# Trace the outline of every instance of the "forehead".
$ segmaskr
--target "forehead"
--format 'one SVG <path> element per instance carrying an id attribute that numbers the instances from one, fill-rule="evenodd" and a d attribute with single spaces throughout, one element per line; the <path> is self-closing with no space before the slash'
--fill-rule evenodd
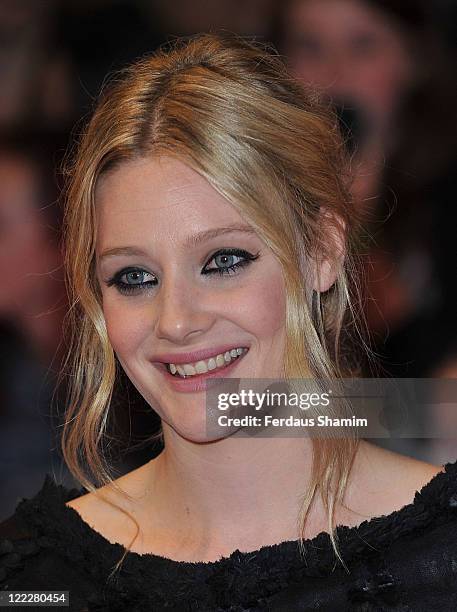
<path id="1" fill-rule="evenodd" d="M 133 161 L 123 164 L 102 178 L 96 190 L 97 243 L 111 241 L 139 239 L 139 233 L 153 235 L 155 239 L 168 238 L 179 240 L 180 235 L 186 236 L 217 225 L 240 222 L 242 218 L 236 210 L 205 178 L 181 161 L 170 157 L 158 157 Z"/>

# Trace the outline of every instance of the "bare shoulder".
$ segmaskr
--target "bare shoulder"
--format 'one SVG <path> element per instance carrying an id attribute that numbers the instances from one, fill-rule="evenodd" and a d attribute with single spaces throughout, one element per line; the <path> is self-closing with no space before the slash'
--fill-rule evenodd
<path id="1" fill-rule="evenodd" d="M 396 453 L 367 442 L 362 441 L 354 463 L 354 479 L 351 488 L 351 496 L 355 506 L 368 516 L 378 516 L 382 514 L 389 514 L 413 502 L 417 491 L 419 491 L 439 473 L 445 469 L 443 467 Z"/>
<path id="2" fill-rule="evenodd" d="M 66 503 L 66 506 L 76 511 L 84 522 L 110 542 L 115 542 L 125 545 L 131 541 L 136 532 L 136 527 L 132 517 L 132 507 L 131 500 L 136 497 L 141 491 L 143 471 L 143 466 L 115 480 L 112 485 L 106 485 L 93 492 L 89 492 Z"/>
<path id="3" fill-rule="evenodd" d="M 378 472 L 380 476 L 397 479 L 405 485 L 409 483 L 412 486 L 423 486 L 445 467 L 433 464 L 394 452 L 364 441 L 360 447 L 361 456 L 368 464 L 373 466 Z"/>
<path id="4" fill-rule="evenodd" d="M 349 513 L 342 516 L 343 523 L 356 526 L 363 520 L 390 514 L 414 502 L 415 494 L 433 479 L 440 472 L 444 470 L 443 466 L 438 466 L 393 452 L 362 440 L 356 456 L 344 500 L 344 506 Z"/>

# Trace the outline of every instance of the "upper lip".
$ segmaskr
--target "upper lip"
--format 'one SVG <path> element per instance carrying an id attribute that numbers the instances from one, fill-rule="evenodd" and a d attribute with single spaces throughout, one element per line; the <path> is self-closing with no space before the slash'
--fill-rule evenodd
<path id="1" fill-rule="evenodd" d="M 241 344 L 227 344 L 210 348 L 196 350 L 178 354 L 170 353 L 162 353 L 153 357 L 151 361 L 169 364 L 171 363 L 176 364 L 181 364 L 192 363 L 222 354 L 235 348 L 241 348 L 246 345 Z"/>

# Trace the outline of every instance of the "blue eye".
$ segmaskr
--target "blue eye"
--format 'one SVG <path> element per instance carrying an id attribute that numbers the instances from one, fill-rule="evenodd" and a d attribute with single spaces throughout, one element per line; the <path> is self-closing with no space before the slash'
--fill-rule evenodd
<path id="1" fill-rule="evenodd" d="M 211 259 L 205 267 L 203 273 L 204 275 L 216 273 L 221 275 L 225 274 L 229 274 L 231 275 L 236 274 L 238 269 L 250 264 L 250 262 L 258 258 L 258 254 L 254 255 L 244 250 L 236 249 L 224 249 L 226 250 L 221 250 L 214 254 Z M 208 266 L 211 261 L 215 261 L 216 267 L 208 268 Z"/>
<path id="2" fill-rule="evenodd" d="M 220 274 L 221 276 L 226 274 L 231 275 L 237 274 L 238 270 L 247 265 L 258 258 L 259 254 L 253 255 L 245 250 L 237 249 L 223 249 L 214 254 L 202 270 L 202 275 Z M 141 268 L 133 267 L 122 269 L 106 282 L 108 287 L 115 286 L 120 293 L 125 295 L 130 294 L 136 294 L 150 289 L 158 284 L 157 277 Z M 216 267 L 207 267 L 214 261 Z"/>
<path id="3" fill-rule="evenodd" d="M 107 282 L 107 286 L 110 287 L 114 285 L 122 293 L 127 294 L 144 290 L 153 286 L 157 285 L 157 278 L 153 275 L 139 268 L 128 268 L 122 270 L 115 275 Z M 154 280 L 144 280 L 149 276 Z"/>

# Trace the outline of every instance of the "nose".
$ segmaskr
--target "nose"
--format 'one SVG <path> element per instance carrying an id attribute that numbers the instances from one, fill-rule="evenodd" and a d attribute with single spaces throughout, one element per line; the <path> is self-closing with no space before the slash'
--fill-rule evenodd
<path id="1" fill-rule="evenodd" d="M 208 291 L 196 286 L 191 282 L 187 282 L 179 275 L 165 279 L 160 288 L 154 308 L 156 314 L 155 327 L 155 334 L 157 339 L 166 340 L 174 344 L 186 344 L 196 339 L 210 328 L 214 321 L 214 314 L 211 310 L 208 303 Z"/>

